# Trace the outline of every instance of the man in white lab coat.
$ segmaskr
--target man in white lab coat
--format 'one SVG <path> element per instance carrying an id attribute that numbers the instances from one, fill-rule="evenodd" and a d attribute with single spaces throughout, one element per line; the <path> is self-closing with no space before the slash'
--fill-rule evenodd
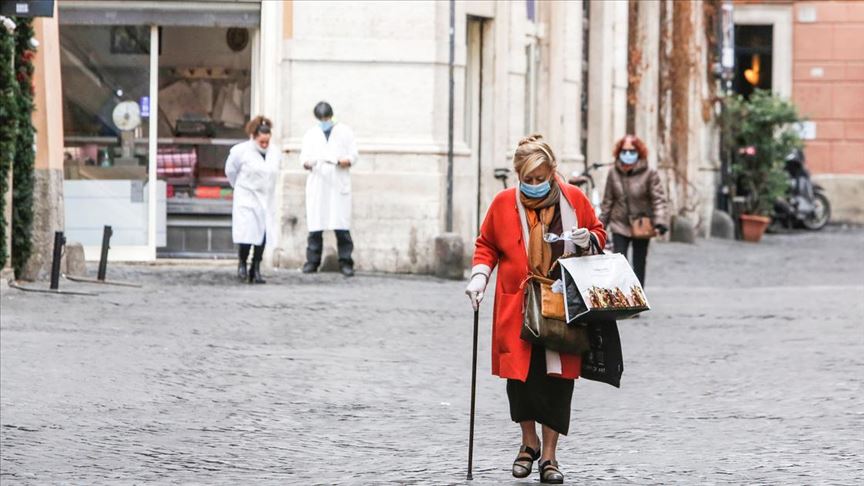
<path id="1" fill-rule="evenodd" d="M 300 161 L 309 173 L 306 188 L 306 205 L 308 234 L 306 262 L 303 267 L 303 273 L 315 273 L 320 266 L 323 248 L 323 230 L 334 230 L 337 241 L 340 270 L 347 278 L 354 275 L 354 263 L 352 259 L 353 243 L 350 232 L 351 213 L 352 209 L 350 168 L 356 163 L 358 154 L 352 131 L 347 125 L 332 122 L 333 112 L 332 108 L 327 102 L 321 101 L 314 107 L 314 114 L 320 123 L 314 127 L 309 129 L 304 136 L 300 156 Z"/>

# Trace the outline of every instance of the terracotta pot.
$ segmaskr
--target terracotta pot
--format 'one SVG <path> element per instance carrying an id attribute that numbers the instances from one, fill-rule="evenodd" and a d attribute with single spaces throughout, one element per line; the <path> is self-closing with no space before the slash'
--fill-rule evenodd
<path id="1" fill-rule="evenodd" d="M 742 236 L 745 241 L 754 242 L 759 242 L 771 221 L 771 219 L 767 217 L 756 215 L 742 214 L 740 218 L 742 226 Z"/>

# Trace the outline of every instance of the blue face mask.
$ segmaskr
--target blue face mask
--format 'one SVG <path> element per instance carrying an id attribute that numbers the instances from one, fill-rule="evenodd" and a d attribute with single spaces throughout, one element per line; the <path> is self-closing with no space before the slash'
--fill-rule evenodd
<path id="1" fill-rule="evenodd" d="M 632 151 L 626 150 L 628 151 L 621 151 L 619 154 L 619 159 L 622 163 L 626 165 L 630 165 L 635 164 L 638 160 L 639 156 L 637 151 Z"/>
<path id="2" fill-rule="evenodd" d="M 321 130 L 327 132 L 325 131 L 331 130 L 333 126 L 333 122 L 328 120 L 329 121 L 321 121 L 320 124 Z"/>
<path id="3" fill-rule="evenodd" d="M 551 189 L 550 181 L 547 180 L 540 184 L 532 185 L 520 183 L 520 189 L 523 194 L 529 198 L 536 199 L 545 197 L 549 193 Z"/>

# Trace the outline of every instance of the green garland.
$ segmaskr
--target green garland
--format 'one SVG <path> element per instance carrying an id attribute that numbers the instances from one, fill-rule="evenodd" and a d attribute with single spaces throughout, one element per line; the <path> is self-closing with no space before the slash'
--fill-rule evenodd
<path id="1" fill-rule="evenodd" d="M 17 114 L 18 126 L 13 173 L 12 261 L 16 276 L 19 277 L 32 252 L 32 245 L 35 155 L 35 129 L 32 123 L 32 116 L 34 109 L 34 86 L 33 82 L 35 50 L 32 41 L 35 37 L 32 18 L 16 18 L 16 45 L 15 72 L 18 85 L 18 109 Z"/>
<path id="2" fill-rule="evenodd" d="M 13 67 L 13 60 L 15 56 L 15 33 L 7 30 L 5 26 L 0 23 L 0 268 L 4 268 L 9 255 L 7 245 L 6 222 L 6 194 L 9 189 L 9 183 L 8 174 L 14 162 L 18 120 L 17 116 L 18 108 L 16 100 L 17 96 L 18 84 L 15 80 L 15 71 Z"/>

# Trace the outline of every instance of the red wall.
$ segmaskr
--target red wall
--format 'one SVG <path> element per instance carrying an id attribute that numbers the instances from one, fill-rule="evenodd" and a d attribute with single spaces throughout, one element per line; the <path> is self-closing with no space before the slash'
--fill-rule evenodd
<path id="1" fill-rule="evenodd" d="M 793 22 L 793 98 L 802 113 L 816 124 L 816 139 L 806 142 L 807 164 L 815 173 L 864 174 L 864 1 L 814 1 L 810 2 L 795 2 Z M 816 11 L 815 22 L 801 22 L 801 9 L 812 8 Z"/>

